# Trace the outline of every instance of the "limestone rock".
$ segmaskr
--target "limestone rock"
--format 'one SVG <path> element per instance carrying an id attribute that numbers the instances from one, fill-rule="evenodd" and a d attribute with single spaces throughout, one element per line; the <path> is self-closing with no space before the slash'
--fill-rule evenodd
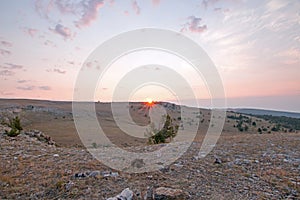
<path id="1" fill-rule="evenodd" d="M 123 190 L 120 194 L 115 197 L 109 198 L 106 200 L 132 200 L 133 198 L 133 192 L 128 188 L 127 188 Z"/>

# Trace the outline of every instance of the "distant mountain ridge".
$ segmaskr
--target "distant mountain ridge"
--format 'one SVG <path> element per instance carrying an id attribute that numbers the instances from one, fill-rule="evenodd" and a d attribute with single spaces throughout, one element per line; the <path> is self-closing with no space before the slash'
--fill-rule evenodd
<path id="1" fill-rule="evenodd" d="M 228 111 L 232 111 L 243 114 L 260 115 L 268 115 L 282 117 L 280 116 L 295 118 L 300 118 L 300 113 L 292 112 L 281 111 L 267 110 L 262 109 L 240 108 L 232 108 L 234 109 L 229 108 Z"/>

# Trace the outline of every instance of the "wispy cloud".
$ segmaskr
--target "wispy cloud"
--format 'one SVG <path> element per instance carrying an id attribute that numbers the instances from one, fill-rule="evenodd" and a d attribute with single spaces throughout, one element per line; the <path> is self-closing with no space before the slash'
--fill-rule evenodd
<path id="1" fill-rule="evenodd" d="M 0 44 L 5 47 L 12 47 L 12 43 L 7 41 L 1 41 Z"/>
<path id="2" fill-rule="evenodd" d="M 87 68 L 93 68 L 100 69 L 100 66 L 97 60 L 93 60 L 95 61 L 91 61 L 84 63 L 84 67 Z"/>
<path id="3" fill-rule="evenodd" d="M 31 82 L 28 80 L 18 80 L 17 83 L 23 84 L 24 83 Z"/>
<path id="4" fill-rule="evenodd" d="M 35 0 L 35 9 L 38 14 L 42 17 L 48 19 L 49 19 L 49 14 L 51 10 L 52 10 L 54 5 L 54 1 L 53 0 L 47 1 L 46 2 L 42 0 Z"/>
<path id="5" fill-rule="evenodd" d="M 152 4 L 155 6 L 158 6 L 160 4 L 161 0 L 152 0 Z"/>
<path id="6" fill-rule="evenodd" d="M 54 72 L 61 74 L 65 74 L 67 72 L 65 70 L 61 70 L 57 68 L 53 69 L 53 73 Z"/>
<path id="7" fill-rule="evenodd" d="M 66 40 L 67 39 L 71 39 L 73 36 L 71 29 L 60 24 L 57 24 L 54 29 L 49 28 L 51 29 L 50 30 L 57 34 L 61 36 Z"/>
<path id="8" fill-rule="evenodd" d="M 51 87 L 49 86 L 39 86 L 38 89 L 47 91 L 51 90 Z"/>
<path id="9" fill-rule="evenodd" d="M 281 52 L 277 54 L 279 56 L 282 63 L 285 64 L 291 65 L 292 64 L 300 64 L 300 49 L 294 48 L 292 48 Z"/>
<path id="10" fill-rule="evenodd" d="M 0 69 L 4 69 L 0 71 L 0 76 L 12 76 L 16 74 L 15 70 L 18 70 L 23 68 L 24 66 L 11 63 L 5 63 L 5 65 L 4 66 L 0 66 Z"/>
<path id="11" fill-rule="evenodd" d="M 56 47 L 57 47 L 55 43 L 49 40 L 47 40 L 43 43 L 45 46 Z"/>
<path id="12" fill-rule="evenodd" d="M 14 72 L 10 70 L 6 70 L 8 69 L 4 70 L 1 70 L 0 72 L 0 76 L 11 76 L 15 75 L 15 72 Z"/>
<path id="13" fill-rule="evenodd" d="M 285 7 L 286 6 L 287 6 L 289 2 L 284 0 L 271 0 L 273 1 L 268 1 L 266 4 L 266 6 L 269 12 L 273 12 Z"/>
<path id="14" fill-rule="evenodd" d="M 21 69 L 25 67 L 22 65 L 15 64 L 11 63 L 5 63 L 6 66 L 1 66 L 0 68 L 13 70 L 17 69 Z"/>
<path id="15" fill-rule="evenodd" d="M 35 86 L 19 86 L 15 88 L 19 90 L 30 91 L 35 89 Z"/>
<path id="16" fill-rule="evenodd" d="M 38 14 L 52 23 L 55 21 L 59 21 L 60 19 L 61 18 L 56 19 L 52 19 L 54 15 L 51 15 L 52 12 L 57 12 L 61 14 L 62 15 L 71 15 L 77 17 L 74 21 L 76 27 L 80 28 L 88 26 L 90 26 L 92 22 L 96 20 L 98 15 L 99 9 L 103 7 L 104 5 L 104 0 L 83 0 L 79 1 L 63 0 L 48 0 L 46 1 L 36 0 L 35 5 L 35 9 Z M 115 1 L 111 0 L 108 3 L 111 5 L 113 5 Z"/>
<path id="17" fill-rule="evenodd" d="M 69 61 L 67 62 L 71 65 L 75 65 L 75 62 L 73 61 Z"/>
<path id="18" fill-rule="evenodd" d="M 16 87 L 16 89 L 21 90 L 27 91 L 40 90 L 47 91 L 51 90 L 51 87 L 49 86 L 40 86 L 29 85 L 25 86 L 20 86 Z"/>
<path id="19" fill-rule="evenodd" d="M 6 96 L 14 95 L 15 93 L 10 92 L 0 91 L 0 94 Z"/>
<path id="20" fill-rule="evenodd" d="M 11 55 L 11 51 L 3 49 L 0 49 L 0 55 L 4 56 Z"/>
<path id="21" fill-rule="evenodd" d="M 141 10 L 136 0 L 133 0 L 132 3 L 132 7 L 135 13 L 138 15 L 140 14 L 140 10 Z"/>
<path id="22" fill-rule="evenodd" d="M 88 26 L 94 21 L 97 19 L 99 9 L 104 6 L 104 1 L 102 0 L 91 0 L 87 1 L 81 3 L 84 5 L 82 6 L 83 10 L 81 18 L 77 21 L 76 20 L 75 25 L 79 28 L 83 27 Z"/>
<path id="23" fill-rule="evenodd" d="M 115 2 L 115 0 L 107 0 L 108 3 L 112 6 L 114 6 Z"/>
<path id="24" fill-rule="evenodd" d="M 24 29 L 23 27 L 23 32 L 31 37 L 35 37 L 38 32 L 38 30 L 37 29 L 25 27 Z"/>
<path id="25" fill-rule="evenodd" d="M 202 19 L 198 17 L 193 16 L 189 16 L 191 17 L 188 17 L 188 21 L 181 30 L 181 32 L 189 30 L 188 31 L 195 33 L 201 33 L 207 30 L 207 26 L 205 25 L 201 25 L 201 23 Z"/>
<path id="26" fill-rule="evenodd" d="M 77 14 L 79 12 L 78 7 L 78 3 L 66 0 L 55 0 L 53 4 L 52 5 L 52 9 L 55 5 L 56 7 L 60 12 L 60 13 L 65 14 Z"/>
<path id="27" fill-rule="evenodd" d="M 202 2 L 202 6 L 206 9 L 210 6 L 215 4 L 216 3 L 220 1 L 221 0 L 203 0 Z"/>

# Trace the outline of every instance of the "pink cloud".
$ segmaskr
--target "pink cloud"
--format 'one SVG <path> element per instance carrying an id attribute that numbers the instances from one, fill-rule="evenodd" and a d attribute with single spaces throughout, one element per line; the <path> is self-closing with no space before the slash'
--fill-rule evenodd
<path id="1" fill-rule="evenodd" d="M 29 28 L 25 28 L 24 27 L 23 32 L 32 37 L 34 37 L 38 31 L 37 29 Z"/>
<path id="2" fill-rule="evenodd" d="M 139 15 L 140 13 L 140 8 L 136 0 L 132 1 L 132 7 L 136 14 Z"/>
<path id="3" fill-rule="evenodd" d="M 12 47 L 12 43 L 11 43 L 7 41 L 2 41 L 0 42 L 2 46 L 8 47 Z"/>
<path id="4" fill-rule="evenodd" d="M 54 5 L 54 0 L 50 0 L 45 4 L 44 5 L 44 1 L 40 0 L 35 0 L 35 9 L 38 14 L 42 17 L 47 18 L 45 19 L 49 19 L 49 14 L 52 9 L 53 9 Z"/>
<path id="5" fill-rule="evenodd" d="M 83 13 L 81 17 L 78 21 L 75 22 L 76 26 L 79 28 L 83 27 L 88 26 L 94 21 L 97 19 L 99 9 L 104 6 L 104 1 L 102 0 L 90 0 L 87 2 L 82 2 L 83 4 Z"/>
<path id="6" fill-rule="evenodd" d="M 3 49 L 0 49 L 0 55 L 4 56 L 9 55 L 11 55 L 11 52 L 7 50 Z"/>
<path id="7" fill-rule="evenodd" d="M 91 23 L 97 19 L 99 9 L 103 7 L 106 2 L 110 5 L 112 6 L 114 4 L 114 0 L 58 0 L 48 0 L 45 2 L 41 0 L 36 0 L 35 3 L 35 9 L 38 14 L 52 23 L 55 21 L 59 21 L 60 19 L 61 18 L 51 19 L 56 15 L 50 15 L 52 11 L 53 12 L 57 12 L 63 15 L 72 15 L 76 17 L 74 21 L 76 27 L 80 28 L 85 27 L 91 25 Z"/>
<path id="8" fill-rule="evenodd" d="M 73 35 L 71 29 L 68 28 L 60 24 L 57 24 L 54 29 L 49 28 L 51 29 L 50 30 L 59 35 L 63 37 L 65 38 L 63 39 L 71 39 Z"/>
<path id="9" fill-rule="evenodd" d="M 152 0 L 152 4 L 155 6 L 158 6 L 160 4 L 160 0 Z"/>
<path id="10" fill-rule="evenodd" d="M 7 70 L 1 70 L 0 72 L 0 76 L 11 76 L 15 75 L 15 72 L 11 71 L 6 69 Z"/>
<path id="11" fill-rule="evenodd" d="M 201 25 L 201 23 L 202 19 L 194 16 L 191 16 L 187 19 L 189 20 L 184 26 L 181 31 L 182 32 L 188 30 L 191 32 L 196 33 L 201 33 L 207 30 L 207 26 L 205 25 Z"/>
<path id="12" fill-rule="evenodd" d="M 107 0 L 107 2 L 111 5 L 109 6 L 114 6 L 115 2 L 115 0 Z"/>
<path id="13" fill-rule="evenodd" d="M 77 4 L 73 3 L 68 2 L 70 1 L 62 0 L 56 0 L 55 2 L 55 6 L 56 6 L 60 13 L 65 14 L 77 14 L 78 12 Z"/>
<path id="14" fill-rule="evenodd" d="M 93 64 L 92 62 L 88 62 L 85 64 L 87 68 L 91 68 Z"/>

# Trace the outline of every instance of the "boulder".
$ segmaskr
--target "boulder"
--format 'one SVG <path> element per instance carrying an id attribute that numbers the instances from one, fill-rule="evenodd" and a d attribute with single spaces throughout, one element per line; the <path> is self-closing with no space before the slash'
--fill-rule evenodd
<path id="1" fill-rule="evenodd" d="M 132 200 L 133 198 L 133 192 L 128 188 L 125 189 L 118 195 L 114 197 L 106 199 L 109 200 Z"/>

